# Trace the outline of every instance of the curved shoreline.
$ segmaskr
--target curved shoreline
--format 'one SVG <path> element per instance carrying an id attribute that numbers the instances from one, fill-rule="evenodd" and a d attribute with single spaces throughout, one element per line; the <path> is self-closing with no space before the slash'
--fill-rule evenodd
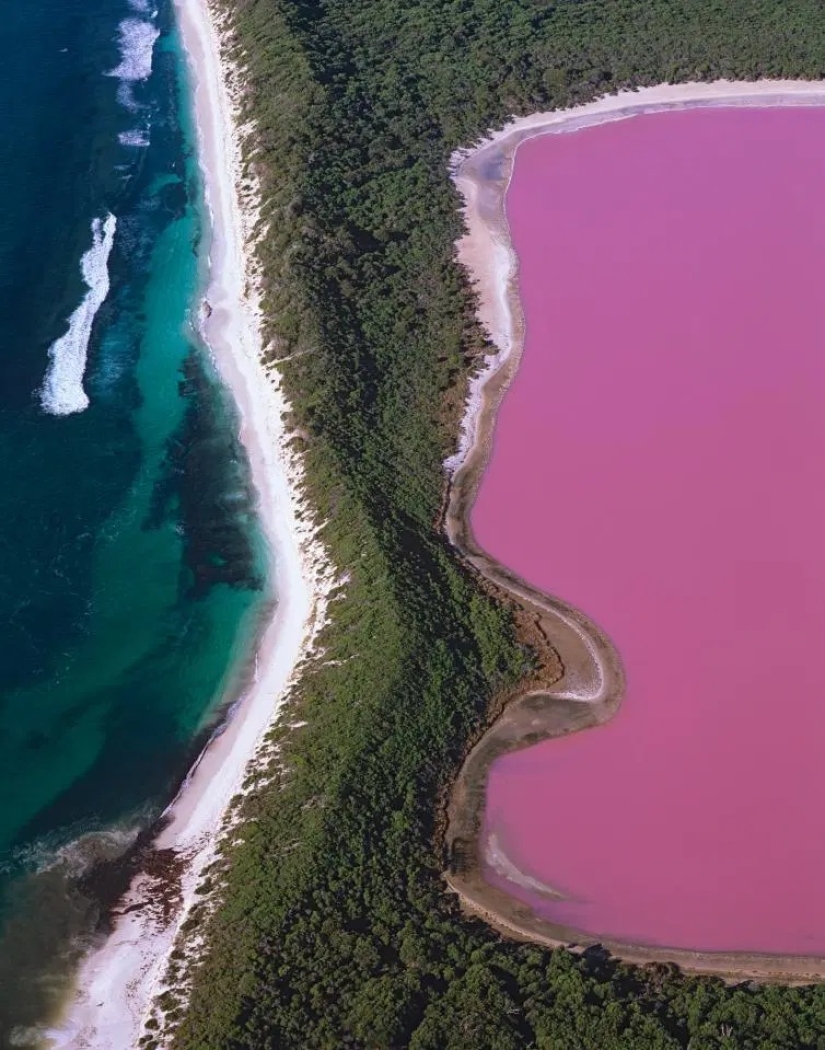
<path id="1" fill-rule="evenodd" d="M 445 840 L 450 861 L 446 881 L 468 911 L 483 918 L 502 933 L 554 947 L 566 946 L 582 950 L 600 944 L 621 960 L 634 963 L 675 963 L 685 970 L 731 978 L 796 982 L 825 980 L 825 958 L 737 952 L 707 952 L 643 945 L 600 937 L 541 918 L 531 908 L 485 880 L 480 856 L 496 844 L 481 842 L 487 779 L 492 762 L 505 753 L 606 722 L 618 712 L 624 690 L 624 675 L 619 654 L 603 631 L 578 610 L 535 588 L 483 551 L 473 536 L 470 514 L 489 459 L 498 408 L 517 372 L 524 344 L 524 319 L 517 289 L 518 265 L 505 215 L 505 200 L 519 144 L 538 135 L 569 132 L 642 114 L 708 106 L 770 106 L 825 105 L 825 82 L 786 81 L 719 82 L 667 85 L 619 93 L 576 108 L 518 118 L 474 147 L 453 154 L 451 175 L 463 198 L 467 232 L 457 243 L 458 258 L 467 270 L 478 294 L 478 317 L 495 347 L 480 373 L 471 379 L 457 452 L 444 463 L 449 477 L 444 527 L 450 541 L 484 578 L 536 620 L 548 651 L 557 654 L 563 668 L 561 677 L 551 687 L 525 683 L 506 701 L 503 710 L 466 757 L 450 793 Z M 495 850 L 498 866 L 512 881 L 528 880 L 533 888 L 554 897 L 556 891 L 519 871 L 500 850 Z"/>
<path id="2" fill-rule="evenodd" d="M 276 369 L 264 365 L 259 295 L 252 255 L 258 236 L 258 186 L 241 161 L 241 142 L 255 130 L 240 123 L 238 97 L 243 80 L 223 55 L 219 21 L 206 0 L 174 0 L 188 67 L 206 209 L 210 217 L 209 244 L 200 331 L 223 380 L 231 392 L 240 416 L 240 438 L 246 450 L 277 590 L 273 612 L 260 635 L 254 657 L 254 669 L 169 806 L 149 852 L 176 866 L 173 893 L 147 869 L 138 874 L 118 906 L 113 930 L 81 965 L 72 997 L 54 1028 L 43 1035 L 48 1045 L 89 1050 L 117 1050 L 137 1045 L 158 995 L 165 991 L 167 965 L 179 934 L 194 905 L 205 900 L 198 886 L 232 825 L 231 803 L 266 746 L 266 732 L 273 726 L 325 619 L 328 595 L 335 584 L 333 570 L 315 533 L 314 516 L 303 495 L 303 465 L 290 443 L 285 419 L 289 408 Z"/>

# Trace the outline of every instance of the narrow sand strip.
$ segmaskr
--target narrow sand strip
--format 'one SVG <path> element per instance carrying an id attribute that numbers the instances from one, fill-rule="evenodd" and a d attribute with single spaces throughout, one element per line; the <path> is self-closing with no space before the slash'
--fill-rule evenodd
<path id="1" fill-rule="evenodd" d="M 446 840 L 451 859 L 447 880 L 466 908 L 509 935 L 554 946 L 574 944 L 583 947 L 600 942 L 598 937 L 539 918 L 529 907 L 486 882 L 482 860 L 517 883 L 536 882 L 513 865 L 498 842 L 482 840 L 487 778 L 491 764 L 502 754 L 548 739 L 604 723 L 617 713 L 625 684 L 619 655 L 602 631 L 577 610 L 538 590 L 483 552 L 474 539 L 469 516 L 489 459 L 497 410 L 517 371 L 524 344 L 524 318 L 518 294 L 518 261 L 513 250 L 504 203 L 519 144 L 538 135 L 570 132 L 642 114 L 709 106 L 825 106 L 825 82 L 767 81 L 669 84 L 621 93 L 569 110 L 540 113 L 514 120 L 473 147 L 453 154 L 451 174 L 462 196 L 467 233 L 457 242 L 457 252 L 478 294 L 478 316 L 495 349 L 470 383 L 457 451 L 444 463 L 450 484 L 444 524 L 449 539 L 481 574 L 539 618 L 549 645 L 558 652 L 565 672 L 551 689 L 526 688 L 514 694 L 498 719 L 470 752 L 456 780 L 449 804 Z M 631 962 L 674 961 L 687 970 L 741 978 L 798 981 L 825 980 L 825 959 L 730 953 L 725 954 L 641 946 L 601 940 L 617 956 Z M 540 883 L 542 893 L 553 895 L 553 888 Z"/>
<path id="2" fill-rule="evenodd" d="M 519 144 L 531 138 L 548 133 L 568 133 L 641 114 L 708 106 L 780 106 L 825 104 L 825 86 L 821 82 L 767 81 L 745 83 L 717 82 L 667 85 L 622 92 L 567 110 L 539 113 L 514 120 L 473 147 L 455 152 L 451 160 L 451 175 L 464 200 L 465 235 L 457 242 L 458 257 L 468 270 L 479 298 L 478 316 L 495 349 L 471 380 L 457 450 L 444 463 L 450 482 L 449 507 L 444 521 L 449 538 L 481 572 L 519 598 L 541 607 L 556 620 L 560 656 L 568 672 L 553 697 L 596 704 L 610 701 L 622 687 L 615 677 L 619 656 L 576 610 L 535 590 L 491 559 L 475 545 L 469 515 L 488 460 L 497 409 L 518 368 L 524 344 L 524 320 L 517 288 L 518 262 L 512 246 L 505 211 L 505 201 Z M 588 659 L 582 660 L 582 647 Z"/>
<path id="3" fill-rule="evenodd" d="M 231 71 L 221 66 L 219 37 L 205 0 L 176 0 L 183 40 L 189 58 L 198 131 L 200 159 L 212 223 L 207 298 L 212 310 L 203 321 L 203 334 L 236 401 L 242 421 L 241 436 L 250 459 L 253 480 L 259 494 L 259 512 L 271 549 L 277 592 L 277 609 L 262 636 L 256 658 L 254 680 L 239 701 L 226 728 L 206 749 L 168 813 L 169 822 L 156 843 L 158 849 L 172 849 L 185 860 L 179 906 L 164 920 L 141 906 L 152 892 L 151 882 L 142 876 L 135 881 L 121 909 L 137 908 L 119 918 L 112 936 L 86 959 L 79 975 L 76 994 L 59 1026 L 48 1034 L 53 1046 L 103 1050 L 126 1050 L 136 1045 L 152 1001 L 159 989 L 174 939 L 193 902 L 199 877 L 212 858 L 230 800 L 238 793 L 264 735 L 274 721 L 301 662 L 306 658 L 325 615 L 328 594 L 333 585 L 332 571 L 311 524 L 312 514 L 302 501 L 302 465 L 288 445 L 283 419 L 287 406 L 276 372 L 265 372 L 261 362 L 260 310 L 249 257 L 257 207 L 248 178 L 241 193 L 240 134 L 237 119 L 238 108 L 229 86 Z"/>
<path id="4" fill-rule="evenodd" d="M 567 133 L 642 114 L 708 106 L 788 106 L 825 104 L 825 82 L 785 81 L 730 82 L 722 80 L 709 83 L 668 84 L 631 91 L 624 91 L 572 109 L 539 113 L 514 120 L 473 147 L 454 152 L 450 172 L 463 198 L 467 232 L 457 243 L 459 259 L 468 269 L 479 296 L 479 317 L 498 352 L 488 357 L 485 367 L 471 382 L 457 450 L 444 464 L 449 473 L 454 476 L 470 457 L 480 439 L 483 392 L 488 380 L 514 353 L 520 356 L 523 338 L 523 320 L 516 290 L 517 267 L 504 214 L 504 200 L 511 176 L 516 149 L 525 140 L 548 133 Z"/>

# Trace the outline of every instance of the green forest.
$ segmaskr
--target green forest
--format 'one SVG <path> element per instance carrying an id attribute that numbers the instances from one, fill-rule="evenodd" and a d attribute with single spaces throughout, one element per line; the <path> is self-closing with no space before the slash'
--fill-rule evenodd
<path id="1" fill-rule="evenodd" d="M 176 1050 L 336 1050 L 340 1048 L 436 1050 L 728 1050 L 825 1049 L 825 987 L 785 988 L 690 977 L 667 965 L 634 969 L 594 949 L 582 955 L 505 940 L 480 921 L 465 918 L 444 885 L 443 823 L 445 795 L 465 753 L 506 693 L 532 666 L 533 654 L 519 642 L 512 611 L 493 600 L 449 546 L 439 527 L 445 481 L 440 462 L 454 447 L 466 380 L 485 348 L 469 286 L 453 252 L 462 224 L 448 169 L 450 153 L 516 114 L 573 104 L 622 88 L 691 79 L 825 76 L 825 11 L 820 0 L 213 0 L 231 36 L 228 51 L 243 69 L 245 115 L 257 128 L 247 143 L 246 162 L 262 181 L 266 235 L 258 250 L 265 281 L 268 354 L 280 362 L 322 540 L 346 581 L 332 604 L 320 654 L 295 689 L 285 720 L 304 727 L 274 732 L 271 765 L 240 805 L 241 827 L 209 876 L 219 905 L 195 909 L 188 926 L 201 940 L 187 1009 L 172 990 L 163 999 Z"/>

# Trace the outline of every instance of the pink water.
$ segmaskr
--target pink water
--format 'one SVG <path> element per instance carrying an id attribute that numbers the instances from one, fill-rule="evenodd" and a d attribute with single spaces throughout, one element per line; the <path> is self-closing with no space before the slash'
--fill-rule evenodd
<path id="1" fill-rule="evenodd" d="M 498 417 L 493 456 L 472 519 L 482 546 L 530 581 L 580 607 L 605 629 L 620 651 L 629 683 L 621 712 L 610 725 L 504 756 L 491 768 L 486 823 L 520 869 L 571 895 L 565 903 L 549 904 L 490 873 L 489 877 L 555 920 L 600 935 L 695 949 L 825 954 L 825 143 L 825 111 L 727 109 L 649 115 L 572 134 L 543 136 L 520 147 L 507 203 L 527 324 L 524 359 Z"/>

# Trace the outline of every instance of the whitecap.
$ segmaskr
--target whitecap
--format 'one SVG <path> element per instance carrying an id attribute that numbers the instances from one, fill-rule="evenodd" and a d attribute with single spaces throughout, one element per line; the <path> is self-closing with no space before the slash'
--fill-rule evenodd
<path id="1" fill-rule="evenodd" d="M 90 402 L 83 388 L 83 378 L 86 366 L 88 346 L 94 320 L 99 308 L 108 295 L 110 285 L 108 262 L 113 243 L 116 226 L 116 217 L 110 212 L 104 221 L 96 217 L 92 224 L 93 244 L 81 259 L 81 271 L 83 279 L 89 289 L 81 303 L 69 318 L 68 330 L 49 347 L 50 364 L 40 394 L 41 405 L 48 414 L 65 415 L 83 411 Z"/>
<path id="2" fill-rule="evenodd" d="M 117 67 L 106 74 L 131 83 L 145 80 L 151 75 L 153 50 L 155 42 L 160 34 L 156 26 L 141 19 L 127 18 L 122 21 L 119 26 L 121 60 Z"/>
<path id="3" fill-rule="evenodd" d="M 105 75 L 120 79 L 117 94 L 118 102 L 131 112 L 137 112 L 142 108 L 134 99 L 134 88 L 136 84 L 147 79 L 151 75 L 154 44 L 160 34 L 158 29 L 151 23 L 135 18 L 128 18 L 121 22 L 119 28 L 121 59 L 120 63 Z"/>
<path id="4" fill-rule="evenodd" d="M 121 145 L 129 147 L 143 148 L 149 146 L 149 134 L 147 130 L 141 129 L 134 129 L 119 133 L 118 140 Z"/>

